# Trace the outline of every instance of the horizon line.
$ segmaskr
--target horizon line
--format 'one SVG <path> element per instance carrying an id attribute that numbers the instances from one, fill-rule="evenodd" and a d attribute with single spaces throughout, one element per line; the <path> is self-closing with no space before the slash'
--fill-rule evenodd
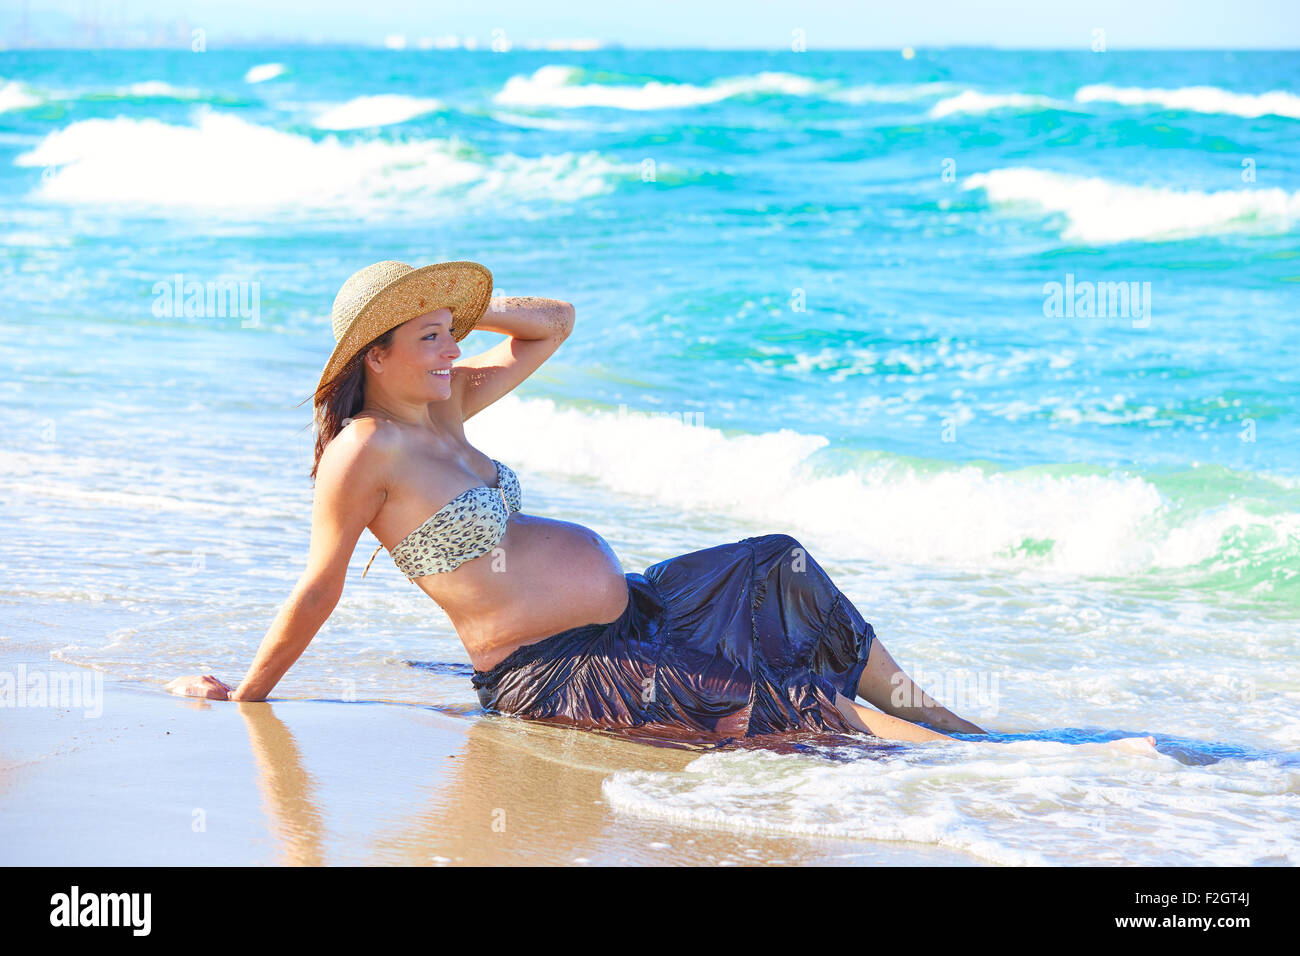
<path id="1" fill-rule="evenodd" d="M 465 53 L 486 54 L 517 53 L 597 53 L 610 50 L 777 53 L 787 52 L 792 54 L 854 52 L 879 52 L 898 53 L 907 48 L 918 54 L 925 51 L 978 50 L 1001 52 L 1072 52 L 1099 55 L 1116 52 L 1131 53 L 1190 52 L 1265 52 L 1280 53 L 1300 51 L 1300 47 L 1215 47 L 1211 46 L 1109 47 L 1103 51 L 1094 51 L 1085 46 L 1027 46 L 979 44 L 904 45 L 828 47 L 814 47 L 799 51 L 776 47 L 674 45 L 647 45 L 597 41 L 600 45 L 591 47 L 559 47 L 529 46 L 519 43 L 504 51 L 494 50 L 490 46 L 417 47 L 392 48 L 383 43 L 363 43 L 344 41 L 316 41 L 301 39 L 268 39 L 256 41 L 217 41 L 217 48 L 202 51 L 206 53 L 224 50 L 271 49 L 287 47 L 303 47 L 381 51 L 396 55 L 411 53 L 420 54 Z M 47 52 L 101 50 L 143 51 L 172 50 L 176 52 L 193 52 L 182 45 L 28 44 L 13 47 L 0 40 L 0 52 L 43 51 Z"/>

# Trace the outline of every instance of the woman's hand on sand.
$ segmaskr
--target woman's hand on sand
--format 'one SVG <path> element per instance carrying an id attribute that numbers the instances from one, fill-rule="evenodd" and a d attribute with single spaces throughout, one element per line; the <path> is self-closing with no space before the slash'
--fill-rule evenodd
<path id="1" fill-rule="evenodd" d="M 175 695 L 222 700 L 228 700 L 233 689 L 212 675 L 194 675 L 175 678 L 164 686 L 167 691 Z"/>

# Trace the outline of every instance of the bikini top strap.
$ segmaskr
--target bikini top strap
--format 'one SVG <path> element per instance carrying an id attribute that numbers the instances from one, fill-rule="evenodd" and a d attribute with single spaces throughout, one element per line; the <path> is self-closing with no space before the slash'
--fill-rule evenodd
<path id="1" fill-rule="evenodd" d="M 372 554 L 365 567 L 362 577 L 364 579 L 372 562 L 377 554 L 383 547 L 382 542 Z"/>

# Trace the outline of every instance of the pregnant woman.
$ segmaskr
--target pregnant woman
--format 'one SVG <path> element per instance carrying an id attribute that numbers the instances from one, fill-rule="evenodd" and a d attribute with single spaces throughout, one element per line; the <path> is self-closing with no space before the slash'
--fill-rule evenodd
<path id="1" fill-rule="evenodd" d="M 402 572 L 446 612 L 474 665 L 473 684 L 484 708 L 524 718 L 666 740 L 701 742 L 795 731 L 864 732 L 880 738 L 914 742 L 955 739 L 940 732 L 985 733 L 932 700 L 904 674 L 858 611 L 794 537 L 769 533 L 671 558 L 639 572 L 625 573 L 605 540 L 584 526 L 523 513 L 520 483 L 512 468 L 469 445 L 462 423 L 516 387 L 556 351 L 573 329 L 574 309 L 563 301 L 533 298 L 491 300 L 492 274 L 476 262 L 446 262 L 418 268 L 387 260 L 362 269 L 344 283 L 333 304 L 334 349 L 315 392 L 315 496 L 307 567 L 261 644 L 250 670 L 235 689 L 211 676 L 179 677 L 166 686 L 174 694 L 240 701 L 263 701 L 324 624 L 341 597 L 348 566 L 363 529 L 370 528 Z M 460 363 L 458 342 L 476 327 L 506 334 L 507 341 Z"/>

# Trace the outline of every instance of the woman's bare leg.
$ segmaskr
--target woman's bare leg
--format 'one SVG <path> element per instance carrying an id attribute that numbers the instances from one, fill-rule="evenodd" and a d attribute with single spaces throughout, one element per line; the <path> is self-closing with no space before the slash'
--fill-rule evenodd
<path id="1" fill-rule="evenodd" d="M 960 742 L 956 739 L 919 726 L 904 719 L 880 713 L 863 706 L 837 693 L 834 703 L 851 725 L 881 739 L 909 742 L 930 742 L 935 741 Z M 1154 737 L 1140 737 L 1122 738 L 1110 741 L 1077 745 L 1081 747 L 1103 748 L 1147 755 L 1154 753 Z"/>
<path id="2" fill-rule="evenodd" d="M 956 742 L 954 738 L 936 732 L 899 718 L 874 711 L 862 706 L 842 695 L 836 693 L 835 704 L 848 722 L 856 728 L 867 732 L 881 739 L 915 742 L 944 741 Z"/>
<path id="3" fill-rule="evenodd" d="M 856 694 L 886 714 L 914 723 L 924 723 L 952 732 L 972 734 L 987 733 L 983 729 L 949 711 L 928 695 L 900 668 L 878 637 L 871 642 L 866 666 L 858 682 Z"/>

